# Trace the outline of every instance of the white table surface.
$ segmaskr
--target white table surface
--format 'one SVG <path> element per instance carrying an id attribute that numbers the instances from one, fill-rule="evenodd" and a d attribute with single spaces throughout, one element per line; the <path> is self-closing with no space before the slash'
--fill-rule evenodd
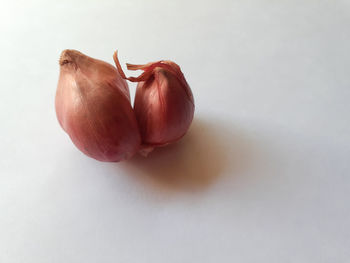
<path id="1" fill-rule="evenodd" d="M 79 262 L 121 262 L 144 263 L 201 262 L 336 263 L 349 262 L 350 248 L 350 1 L 294 1 L 250 0 L 188 1 L 135 0 L 121 1 L 12 1 L 1 1 L 0 16 L 0 147 L 0 263 Z M 118 48 L 121 62 L 143 63 L 160 59 L 172 59 L 180 65 L 194 93 L 196 105 L 195 119 L 187 136 L 178 144 L 155 152 L 146 159 L 138 157 L 125 163 L 101 163 L 85 156 L 77 150 L 59 126 L 54 111 L 54 99 L 59 70 L 58 61 L 60 52 L 67 48 L 77 49 L 89 55 L 112 63 L 112 52 Z M 131 94 L 135 92 L 135 84 L 130 84 Z"/>

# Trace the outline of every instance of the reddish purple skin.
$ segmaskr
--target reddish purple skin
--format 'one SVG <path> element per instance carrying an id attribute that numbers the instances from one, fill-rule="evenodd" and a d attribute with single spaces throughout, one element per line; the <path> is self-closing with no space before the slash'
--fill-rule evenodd
<path id="1" fill-rule="evenodd" d="M 55 105 L 57 117 L 61 126 L 67 133 L 77 148 L 87 155 L 100 161 L 117 162 L 127 159 L 134 155 L 140 148 L 141 139 L 136 118 L 130 103 L 130 98 L 128 86 L 125 80 L 121 77 L 116 68 L 107 63 L 87 56 L 75 50 L 66 50 L 62 52 L 60 60 L 60 75 L 56 94 Z"/>
<path id="2" fill-rule="evenodd" d="M 158 66 L 152 69 L 152 62 L 147 66 L 152 70 L 151 74 L 147 74 L 146 68 L 144 75 L 148 76 L 146 80 L 138 83 L 134 103 L 134 109 L 140 130 L 143 146 L 162 146 L 179 140 L 188 130 L 193 118 L 195 107 L 192 92 L 183 75 L 178 65 L 170 61 L 162 61 L 161 63 L 156 62 Z"/>

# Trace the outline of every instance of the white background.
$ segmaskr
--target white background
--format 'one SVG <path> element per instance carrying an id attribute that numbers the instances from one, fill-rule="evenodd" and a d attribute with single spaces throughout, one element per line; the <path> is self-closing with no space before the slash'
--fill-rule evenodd
<path id="1" fill-rule="evenodd" d="M 79 262 L 163 262 L 269 262 L 336 263 L 349 262 L 350 254 L 350 119 L 350 1 L 292 0 L 145 1 L 141 0 L 115 1 L 8 1 L 1 1 L 0 24 L 0 263 Z M 194 93 L 196 105 L 195 119 L 189 132 L 180 143 L 153 153 L 146 159 L 138 157 L 123 163 L 101 163 L 85 156 L 77 150 L 57 123 L 54 108 L 54 99 L 59 70 L 58 59 L 61 51 L 67 48 L 77 49 L 89 55 L 112 63 L 112 53 L 118 48 L 122 63 L 144 63 L 161 59 L 172 59 L 180 65 Z M 135 84 L 130 84 L 131 94 L 135 92 Z"/>

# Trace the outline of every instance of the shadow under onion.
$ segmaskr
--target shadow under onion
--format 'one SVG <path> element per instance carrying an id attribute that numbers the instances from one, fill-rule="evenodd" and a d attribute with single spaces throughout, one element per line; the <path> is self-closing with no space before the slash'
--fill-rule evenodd
<path id="1" fill-rule="evenodd" d="M 179 142 L 165 147 L 157 148 L 146 157 L 138 155 L 123 164 L 123 168 L 129 171 L 130 176 L 136 176 L 138 180 L 162 189 L 178 191 L 196 191 L 206 189 L 216 181 L 223 175 L 231 175 L 244 167 L 248 159 L 247 144 L 245 138 L 237 132 L 235 133 L 223 124 L 216 120 L 211 122 L 195 118 L 188 132 Z M 227 174 L 229 168 L 229 174 Z"/>

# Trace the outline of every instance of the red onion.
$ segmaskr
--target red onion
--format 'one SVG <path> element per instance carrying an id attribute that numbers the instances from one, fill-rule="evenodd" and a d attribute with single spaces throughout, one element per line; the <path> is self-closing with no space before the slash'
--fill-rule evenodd
<path id="1" fill-rule="evenodd" d="M 73 142 L 82 152 L 91 157 L 101 161 L 121 161 L 129 158 L 139 150 L 141 141 L 138 125 L 130 102 L 130 98 L 128 86 L 126 82 L 120 75 L 115 67 L 105 62 L 87 56 L 76 50 L 64 50 L 61 55 L 59 62 L 60 66 L 60 73 L 55 102 L 57 117 L 61 126 L 68 134 Z"/>
<path id="2" fill-rule="evenodd" d="M 134 82 L 138 82 L 137 87 L 134 104 L 134 110 L 138 123 L 141 135 L 143 146 L 150 149 L 156 146 L 162 146 L 179 140 L 187 131 L 192 121 L 194 113 L 194 99 L 190 88 L 179 66 L 171 61 L 161 61 L 149 63 L 145 65 L 137 65 L 127 64 L 128 70 L 138 70 L 140 69 L 144 71 L 139 77 L 126 77 L 121 67 L 117 57 L 117 53 L 114 53 L 114 59 L 120 74 L 123 78 Z"/>

